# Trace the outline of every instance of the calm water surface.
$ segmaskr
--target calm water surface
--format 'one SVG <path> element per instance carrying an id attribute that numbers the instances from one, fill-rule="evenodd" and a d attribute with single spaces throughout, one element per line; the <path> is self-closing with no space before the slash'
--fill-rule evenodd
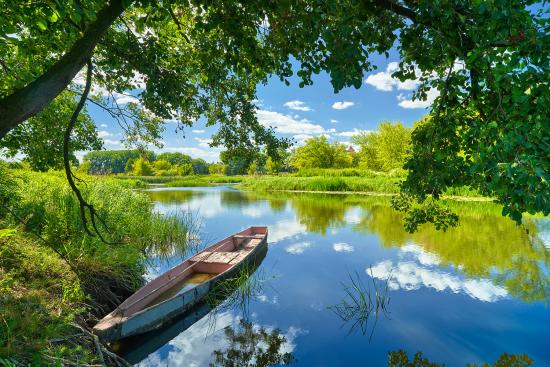
<path id="1" fill-rule="evenodd" d="M 461 226 L 442 234 L 427 226 L 412 236 L 403 231 L 400 215 L 390 209 L 386 199 L 343 195 L 251 193 L 219 187 L 183 189 L 161 188 L 148 191 L 160 212 L 167 213 L 191 210 L 202 218 L 201 240 L 206 245 L 251 225 L 267 225 L 269 229 L 269 249 L 255 276 L 262 285 L 261 291 L 253 294 L 246 306 L 230 305 L 211 311 L 206 307 L 172 325 L 166 330 L 134 342 L 129 354 L 140 366 L 239 366 L 256 365 L 331 366 L 385 366 L 390 352 L 402 349 L 411 354 L 419 350 L 432 361 L 444 363 L 448 366 L 464 366 L 468 363 L 494 362 L 502 353 L 527 353 L 538 366 L 550 366 L 550 277 L 550 225 L 547 219 L 528 220 L 528 232 L 500 216 L 499 209 L 488 203 L 455 203 L 455 208 L 461 215 Z M 347 299 L 345 286 L 351 286 L 350 276 L 367 289 L 388 290 L 384 299 L 386 311 L 371 315 L 367 325 L 343 320 L 333 307 Z M 159 274 L 181 261 L 181 253 L 166 260 L 152 258 L 149 277 Z"/>

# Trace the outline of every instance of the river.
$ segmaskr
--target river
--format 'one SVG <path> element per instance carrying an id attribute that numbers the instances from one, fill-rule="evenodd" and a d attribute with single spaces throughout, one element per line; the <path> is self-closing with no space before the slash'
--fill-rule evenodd
<path id="1" fill-rule="evenodd" d="M 468 363 L 493 362 L 503 353 L 525 353 L 539 366 L 550 365 L 550 314 L 548 306 L 550 295 L 550 222 L 546 219 L 527 218 L 525 228 L 516 226 L 511 220 L 501 217 L 497 206 L 490 203 L 454 203 L 453 208 L 461 215 L 460 226 L 443 233 L 425 225 L 412 236 L 403 230 L 401 215 L 392 210 L 387 199 L 355 195 L 337 195 L 245 192 L 228 187 L 208 188 L 157 188 L 147 191 L 159 211 L 170 215 L 188 211 L 201 218 L 201 243 L 203 247 L 251 225 L 267 225 L 269 230 L 267 255 L 253 276 L 255 287 L 245 300 L 227 302 L 214 310 L 199 310 L 194 317 L 175 322 L 167 331 L 144 337 L 134 342 L 127 353 L 131 361 L 141 366 L 250 366 L 277 365 L 310 366 L 387 366 L 388 353 L 403 350 L 410 355 L 420 350 L 430 361 L 452 366 L 464 366 Z M 148 277 L 158 275 L 188 256 L 190 251 L 163 256 L 151 256 Z"/>

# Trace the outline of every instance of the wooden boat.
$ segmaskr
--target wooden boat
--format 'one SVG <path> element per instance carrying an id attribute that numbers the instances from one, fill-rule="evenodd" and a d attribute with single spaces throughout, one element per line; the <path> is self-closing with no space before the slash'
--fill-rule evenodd
<path id="1" fill-rule="evenodd" d="M 234 276 L 247 264 L 253 265 L 262 260 L 267 249 L 267 227 L 250 227 L 238 233 L 228 237 L 209 247 L 156 278 L 144 286 L 118 306 L 115 310 L 106 316 L 93 328 L 93 332 L 103 340 L 108 342 L 147 332 L 158 328 L 171 319 L 186 312 L 201 301 L 208 292 L 220 282 Z"/>
<path id="2" fill-rule="evenodd" d="M 238 283 L 232 282 L 227 285 L 222 292 L 214 292 L 208 296 L 208 300 L 203 300 L 184 313 L 177 316 L 159 328 L 142 334 L 136 335 L 116 341 L 111 344 L 111 349 L 132 365 L 137 364 L 146 359 L 149 355 L 165 345 L 211 312 L 214 307 L 224 302 L 229 295 L 238 288 Z M 265 250 L 261 250 L 256 259 L 255 263 L 248 269 L 251 275 L 261 263 L 267 252 L 267 246 L 265 246 Z"/>

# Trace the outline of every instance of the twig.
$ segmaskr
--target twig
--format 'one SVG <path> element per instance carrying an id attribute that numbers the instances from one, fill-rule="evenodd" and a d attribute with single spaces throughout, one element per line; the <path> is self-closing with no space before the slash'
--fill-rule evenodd
<path id="1" fill-rule="evenodd" d="M 72 190 L 75 194 L 79 203 L 80 214 L 85 232 L 92 237 L 97 235 L 102 242 L 109 244 L 115 244 L 116 242 L 107 241 L 103 236 L 97 227 L 96 220 L 97 218 L 103 226 L 106 227 L 105 223 L 99 216 L 93 205 L 86 202 L 75 183 L 74 176 L 71 170 L 69 155 L 69 145 L 72 131 L 76 124 L 79 114 L 84 106 L 91 88 L 93 69 L 92 60 L 88 58 L 87 65 L 86 84 L 83 92 L 75 110 L 72 115 L 65 132 L 64 138 L 63 153 L 64 166 L 67 180 Z M 87 210 L 89 214 L 92 227 L 94 232 L 91 231 L 88 225 L 88 220 L 86 214 Z"/>

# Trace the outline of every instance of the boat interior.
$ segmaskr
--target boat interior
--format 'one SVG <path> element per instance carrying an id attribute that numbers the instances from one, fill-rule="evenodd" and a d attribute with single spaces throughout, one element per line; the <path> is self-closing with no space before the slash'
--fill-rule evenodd
<path id="1" fill-rule="evenodd" d="M 177 266 L 153 280 L 122 303 L 118 309 L 123 316 L 127 316 L 184 292 L 230 269 L 244 259 L 254 248 L 260 244 L 267 234 L 267 227 L 250 227 L 240 232 L 226 238 L 207 248 L 190 259 L 183 262 Z"/>

